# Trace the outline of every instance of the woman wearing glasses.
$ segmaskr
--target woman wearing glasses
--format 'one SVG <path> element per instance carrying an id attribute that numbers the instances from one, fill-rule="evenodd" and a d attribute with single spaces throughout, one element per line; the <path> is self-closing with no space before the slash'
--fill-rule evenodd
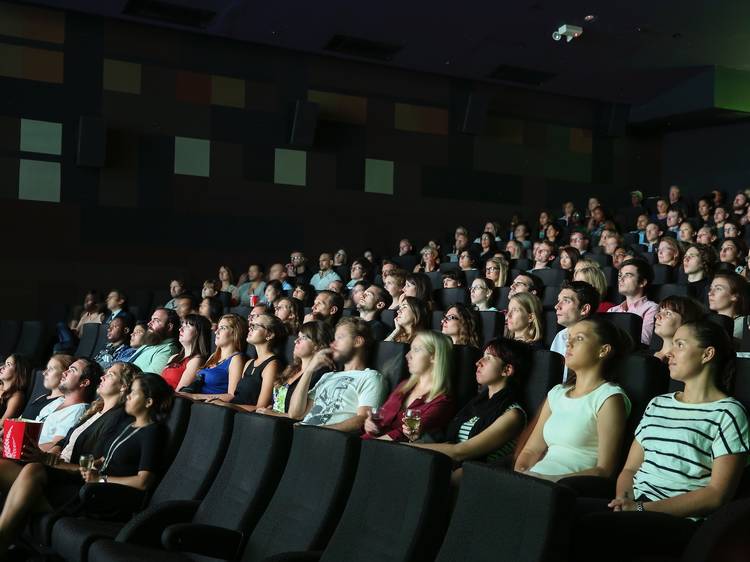
<path id="1" fill-rule="evenodd" d="M 473 281 L 470 290 L 470 295 L 471 303 L 477 311 L 498 311 L 494 306 L 495 284 L 487 278 L 479 277 Z"/>
<path id="2" fill-rule="evenodd" d="M 304 317 L 304 307 L 301 301 L 293 297 L 281 296 L 274 301 L 273 306 L 274 314 L 282 321 L 286 328 L 288 335 L 292 335 L 298 332 Z"/>
<path id="3" fill-rule="evenodd" d="M 333 341 L 334 333 L 329 323 L 321 321 L 312 321 L 302 325 L 295 340 L 292 363 L 277 375 L 273 387 L 273 401 L 270 407 L 259 407 L 255 410 L 258 413 L 288 417 L 286 413 L 288 412 L 292 396 L 300 378 L 315 354 L 320 350 L 329 348 Z M 326 366 L 315 372 L 311 377 L 310 388 L 314 387 L 323 374 L 331 370 Z"/>
<path id="4" fill-rule="evenodd" d="M 454 345 L 467 345 L 478 348 L 480 346 L 479 327 L 479 321 L 477 313 L 472 309 L 461 303 L 456 303 L 447 310 L 442 319 L 441 324 L 441 329 L 442 333 L 451 338 Z"/>
<path id="5" fill-rule="evenodd" d="M 485 277 L 493 282 L 496 287 L 500 287 L 505 286 L 507 280 L 508 264 L 504 258 L 497 256 L 488 259 L 485 265 Z"/>

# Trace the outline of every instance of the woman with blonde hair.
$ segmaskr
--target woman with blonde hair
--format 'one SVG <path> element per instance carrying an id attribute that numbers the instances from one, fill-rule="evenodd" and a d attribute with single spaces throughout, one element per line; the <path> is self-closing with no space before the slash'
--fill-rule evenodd
<path id="1" fill-rule="evenodd" d="M 504 287 L 507 281 L 508 268 L 508 264 L 504 257 L 499 256 L 495 256 L 489 259 L 488 259 L 485 265 L 485 277 L 493 282 L 496 287 Z"/>
<path id="2" fill-rule="evenodd" d="M 434 272 L 439 270 L 439 255 L 437 249 L 432 246 L 428 245 L 421 249 L 420 255 L 422 259 L 419 264 L 416 265 L 413 270 L 414 273 L 425 272 Z"/>
<path id="3" fill-rule="evenodd" d="M 364 425 L 363 439 L 376 438 L 395 441 L 408 441 L 409 439 L 403 431 L 404 417 L 408 409 L 419 413 L 421 431 L 437 430 L 447 424 L 454 412 L 453 403 L 449 396 L 450 390 L 450 374 L 452 366 L 452 343 L 450 338 L 440 333 L 426 330 L 418 333 L 411 344 L 410 350 L 406 356 L 410 377 L 398 385 L 379 409 L 374 419 L 371 409 Z"/>
<path id="4" fill-rule="evenodd" d="M 530 345 L 534 348 L 542 348 L 542 342 L 543 330 L 541 321 L 542 315 L 542 306 L 539 298 L 529 292 L 524 293 L 518 293 L 511 297 L 506 314 L 506 320 L 505 337 L 507 338 L 521 341 Z"/>
<path id="5" fill-rule="evenodd" d="M 608 289 L 606 278 L 602 270 L 596 262 L 588 262 L 596 265 L 584 265 L 580 267 L 576 267 L 573 277 L 573 281 L 583 281 L 594 287 L 600 296 L 600 304 L 597 310 L 599 314 L 607 311 L 614 306 L 614 303 L 606 301 Z M 582 263 L 580 260 L 578 263 Z"/>
<path id="6" fill-rule="evenodd" d="M 216 351 L 210 356 L 203 367 L 196 375 L 196 379 L 193 385 L 184 388 L 190 391 L 195 390 L 195 393 L 190 392 L 184 396 L 195 400 L 201 400 L 218 398 L 227 401 L 232 399 L 243 372 L 244 362 L 244 355 L 247 345 L 248 324 L 246 319 L 236 314 L 228 314 L 221 317 L 215 336 Z"/>

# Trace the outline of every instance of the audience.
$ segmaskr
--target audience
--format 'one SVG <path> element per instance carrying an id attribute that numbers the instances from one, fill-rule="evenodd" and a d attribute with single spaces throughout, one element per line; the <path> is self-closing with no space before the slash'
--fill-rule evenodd
<path id="1" fill-rule="evenodd" d="M 189 314 L 182 320 L 178 340 L 181 348 L 178 353 L 169 358 L 168 362 L 161 374 L 173 390 L 177 390 L 192 384 L 200 367 L 204 364 L 211 351 L 210 341 L 212 336 L 211 326 L 208 320 L 201 315 Z"/>
<path id="2" fill-rule="evenodd" d="M 662 236 L 658 243 L 657 256 L 659 264 L 666 265 L 672 267 L 676 267 L 681 263 L 682 257 L 682 251 L 680 246 L 676 239 L 670 236 Z"/>
<path id="3" fill-rule="evenodd" d="M 515 278 L 510 285 L 509 296 L 510 297 L 523 292 L 529 292 L 541 300 L 543 298 L 544 290 L 544 284 L 539 277 L 531 273 L 519 273 Z"/>
<path id="4" fill-rule="evenodd" d="M 360 316 L 369 326 L 373 334 L 374 340 L 379 341 L 385 339 L 389 333 L 389 329 L 380 319 L 381 311 L 389 308 L 392 302 L 390 294 L 380 286 L 372 284 L 362 294 L 356 306 Z"/>
<path id="5" fill-rule="evenodd" d="M 355 259 L 352 263 L 350 270 L 350 280 L 346 285 L 346 289 L 351 290 L 357 282 L 366 281 L 371 280 L 372 265 L 370 261 L 363 257 Z"/>
<path id="6" fill-rule="evenodd" d="M 480 329 L 480 320 L 476 311 L 462 303 L 454 303 L 444 314 L 441 321 L 441 330 L 443 334 L 450 337 L 454 345 L 466 345 L 478 348 L 480 346 L 481 338 L 479 333 Z"/>
<path id="7" fill-rule="evenodd" d="M 496 287 L 500 287 L 505 286 L 507 280 L 508 268 L 508 262 L 502 257 L 496 256 L 487 260 L 485 264 L 485 277 L 493 282 Z"/>
<path id="8" fill-rule="evenodd" d="M 128 315 L 127 310 L 127 298 L 124 292 L 117 289 L 113 289 L 108 294 L 106 301 L 106 305 L 108 312 L 103 322 L 104 326 L 108 325 L 113 319 L 119 316 Z"/>
<path id="9" fill-rule="evenodd" d="M 43 384 L 44 392 L 35 396 L 31 395 L 22 412 L 21 417 L 25 419 L 36 419 L 42 409 L 51 402 L 63 396 L 63 394 L 59 387 L 63 373 L 68 369 L 74 360 L 73 356 L 61 354 L 55 354 L 49 359 L 43 372 Z M 33 391 L 33 382 L 30 380 L 30 384 Z"/>
<path id="10" fill-rule="evenodd" d="M 234 276 L 232 270 L 226 264 L 219 267 L 218 276 L 219 280 L 221 283 L 220 291 L 228 293 L 231 295 L 230 304 L 235 305 L 239 303 L 239 296 L 238 289 L 234 284 Z"/>
<path id="11" fill-rule="evenodd" d="M 439 270 L 439 255 L 437 249 L 429 245 L 422 248 L 420 253 L 421 257 L 421 261 L 413 269 L 414 272 L 433 272 Z"/>
<path id="12" fill-rule="evenodd" d="M 574 246 L 562 246 L 559 251 L 559 265 L 560 269 L 570 272 L 574 271 L 577 263 L 581 256 L 580 252 Z"/>
<path id="13" fill-rule="evenodd" d="M 545 269 L 549 269 L 551 264 L 555 259 L 556 246 L 548 240 L 542 240 L 536 247 L 534 251 L 534 264 L 530 271 Z"/>
<path id="14" fill-rule="evenodd" d="M 619 312 L 628 312 L 638 315 L 643 319 L 641 337 L 641 342 L 648 347 L 653 332 L 654 318 L 658 305 L 647 298 L 646 291 L 653 278 L 653 271 L 647 262 L 638 258 L 634 258 L 625 262 L 618 273 L 618 292 L 626 298 L 622 303 L 609 309 L 608 313 Z"/>
<path id="15" fill-rule="evenodd" d="M 466 278 L 465 273 L 461 270 L 450 270 L 445 272 L 441 274 L 442 280 L 442 285 L 444 289 L 452 288 L 465 287 L 466 282 Z M 490 266 L 488 264 L 487 269 L 489 270 Z"/>
<path id="16" fill-rule="evenodd" d="M 568 349 L 569 329 L 581 320 L 592 317 L 598 308 L 599 302 L 599 294 L 593 286 L 583 281 L 564 282 L 561 288 L 555 308 L 557 323 L 564 328 L 557 333 L 550 346 L 550 350 L 565 357 Z M 568 371 L 566 365 L 563 375 L 563 382 L 567 381 Z"/>
<path id="17" fill-rule="evenodd" d="M 392 302 L 388 309 L 397 309 L 402 295 L 404 291 L 406 282 L 407 272 L 400 269 L 392 269 L 387 273 L 383 273 L 383 282 L 385 290 L 391 295 Z"/>
<path id="18" fill-rule="evenodd" d="M 606 278 L 603 272 L 596 262 L 578 262 L 581 266 L 576 268 L 572 280 L 585 282 L 593 287 L 599 295 L 599 305 L 595 312 L 600 313 L 606 312 L 615 305 L 614 303 L 607 301 L 608 287 Z"/>
<path id="19" fill-rule="evenodd" d="M 683 257 L 683 270 L 687 277 L 688 284 L 687 285 L 689 294 L 701 302 L 707 302 L 710 282 L 717 259 L 715 250 L 710 246 L 703 244 L 688 244 Z"/>
<path id="20" fill-rule="evenodd" d="M 220 318 L 223 312 L 223 306 L 219 299 L 215 297 L 204 297 L 200 303 L 198 311 L 199 315 L 205 318 L 209 321 L 211 327 L 211 331 L 215 332 Z"/>
<path id="21" fill-rule="evenodd" d="M 135 354 L 145 343 L 148 327 L 147 323 L 143 321 L 139 321 L 134 324 L 131 334 L 128 348 L 124 350 L 120 353 L 119 360 L 125 362 L 131 362 L 132 358 Z"/>
<path id="22" fill-rule="evenodd" d="M 304 308 L 301 301 L 293 297 L 281 296 L 276 299 L 273 303 L 273 309 L 275 316 L 279 318 L 285 326 L 288 335 L 297 334 L 304 319 Z"/>
<path id="23" fill-rule="evenodd" d="M 316 320 L 328 321 L 334 327 L 341 317 L 343 313 L 344 300 L 341 294 L 328 290 L 319 290 L 314 300 L 311 311 L 304 319 L 305 322 Z"/>
<path id="24" fill-rule="evenodd" d="M 404 288 L 399 301 L 406 297 L 413 297 L 422 301 L 429 313 L 434 309 L 433 294 L 433 288 L 429 277 L 423 273 L 411 273 L 406 276 Z"/>

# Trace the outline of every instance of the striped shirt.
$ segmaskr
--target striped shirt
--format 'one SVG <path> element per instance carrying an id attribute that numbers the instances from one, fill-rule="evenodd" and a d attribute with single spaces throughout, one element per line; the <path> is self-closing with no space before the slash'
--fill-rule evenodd
<path id="1" fill-rule="evenodd" d="M 516 445 L 517 439 L 513 438 L 504 444 L 498 449 L 489 453 L 486 458 L 486 462 L 490 462 L 513 453 Z M 465 442 L 471 438 L 471 433 L 475 424 L 480 420 L 479 416 L 474 416 L 459 426 L 458 435 L 458 442 Z M 517 408 L 523 415 L 525 420 L 525 412 L 518 403 L 512 403 L 502 414 Z"/>
<path id="2" fill-rule="evenodd" d="M 714 459 L 723 455 L 747 453 L 750 437 L 746 412 L 741 403 L 730 397 L 707 403 L 691 404 L 677 401 L 675 392 L 654 397 L 648 405 L 634 435 L 644 451 L 644 459 L 633 480 L 635 498 L 643 497 L 653 501 L 675 496 L 708 486 L 711 476 Z"/>

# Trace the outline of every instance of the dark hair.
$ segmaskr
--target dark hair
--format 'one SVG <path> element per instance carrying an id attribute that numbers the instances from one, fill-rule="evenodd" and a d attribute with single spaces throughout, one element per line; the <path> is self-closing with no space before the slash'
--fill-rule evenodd
<path id="1" fill-rule="evenodd" d="M 600 295 L 596 288 L 584 281 L 564 281 L 559 290 L 568 289 L 575 292 L 578 303 L 578 308 L 580 312 L 586 304 L 590 305 L 590 311 L 587 318 L 596 313 L 600 303 Z"/>
<path id="2" fill-rule="evenodd" d="M 477 311 L 460 302 L 456 302 L 449 307 L 446 312 L 452 308 L 455 308 L 460 318 L 461 326 L 459 332 L 459 336 L 464 342 L 457 345 L 469 345 L 475 347 L 479 347 L 481 341 L 480 330 L 481 323 Z"/>
<path id="3" fill-rule="evenodd" d="M 496 338 L 487 342 L 482 349 L 482 354 L 489 353 L 501 359 L 504 363 L 512 366 L 514 370 L 513 377 L 509 378 L 509 383 L 522 384 L 528 376 L 531 366 L 531 347 L 523 342 L 506 338 Z"/>
<path id="4" fill-rule="evenodd" d="M 647 281 L 644 291 L 653 281 L 653 269 L 647 261 L 641 258 L 631 258 L 622 263 L 621 269 L 627 266 L 632 266 L 636 267 L 639 282 L 644 279 Z"/>
<path id="5" fill-rule="evenodd" d="M 748 283 L 745 278 L 733 271 L 719 271 L 714 276 L 714 281 L 718 278 L 723 278 L 727 280 L 731 293 L 737 296 L 734 306 L 735 312 L 740 315 L 747 315 L 748 291 Z"/>
<path id="6" fill-rule="evenodd" d="M 736 228 L 738 233 L 736 237 L 742 240 L 745 232 L 744 226 L 736 218 L 732 217 L 725 221 L 724 227 L 728 224 L 734 225 Z"/>
<path id="7" fill-rule="evenodd" d="M 180 293 L 176 298 L 175 296 L 175 301 L 183 299 L 186 299 L 190 301 L 190 309 L 193 310 L 195 309 L 197 302 L 196 303 L 196 298 L 192 293 L 188 292 L 182 292 L 184 293 Z"/>
<path id="8" fill-rule="evenodd" d="M 344 299 L 343 295 L 334 291 L 326 290 L 322 290 L 317 293 L 318 296 L 323 295 L 327 295 L 330 300 L 330 306 L 336 306 L 337 308 L 336 312 L 330 316 L 330 321 L 334 326 L 343 315 Z"/>
<path id="9" fill-rule="evenodd" d="M 484 231 L 480 236 L 480 247 L 481 245 L 481 240 L 483 236 L 487 235 L 489 238 L 489 246 L 486 252 L 483 251 L 483 253 L 489 253 L 493 256 L 498 250 L 495 239 L 496 235 L 489 231 Z"/>
<path id="10" fill-rule="evenodd" d="M 602 359 L 601 372 L 605 381 L 615 381 L 617 374 L 616 365 L 629 353 L 635 348 L 633 340 L 628 333 L 621 329 L 608 319 L 606 314 L 601 315 L 594 315 L 583 319 L 575 325 L 583 323 L 589 323 L 593 325 L 593 331 L 601 345 L 609 345 L 611 349 L 610 353 Z M 576 377 L 574 371 L 569 371 L 569 375 L 566 381 L 565 385 L 571 385 L 575 384 Z"/>
<path id="11" fill-rule="evenodd" d="M 713 197 L 710 195 L 704 195 L 699 198 L 696 204 L 696 210 L 699 203 L 702 201 L 706 202 L 709 208 L 709 213 L 713 213 L 714 209 Z"/>
<path id="12" fill-rule="evenodd" d="M 680 314 L 683 324 L 694 322 L 702 318 L 706 315 L 707 311 L 704 305 L 694 298 L 690 297 L 674 295 L 670 295 L 662 300 L 659 304 L 659 309 L 664 308 Z"/>
<path id="13" fill-rule="evenodd" d="M 175 337 L 178 333 L 181 322 L 180 318 L 175 310 L 163 307 L 158 307 L 153 311 L 163 311 L 166 313 L 167 317 L 165 324 L 172 324 L 172 330 L 167 329 L 167 337 Z"/>
<path id="14" fill-rule="evenodd" d="M 569 245 L 565 245 L 560 248 L 557 254 L 559 257 L 564 252 L 567 254 L 571 261 L 571 266 L 570 270 L 574 271 L 577 263 L 581 256 L 580 251 L 576 248 Z"/>
<path id="15" fill-rule="evenodd" d="M 695 243 L 690 243 L 685 248 L 685 254 L 690 248 L 695 248 L 698 252 L 701 260 L 703 272 L 705 276 L 710 277 L 712 274 L 718 262 L 718 256 L 716 250 L 711 245 Z"/>
<path id="16" fill-rule="evenodd" d="M 368 259 L 363 256 L 360 256 L 351 261 L 351 267 L 358 263 L 362 268 L 362 280 L 370 280 L 373 269 L 373 264 Z"/>
<path id="17" fill-rule="evenodd" d="M 404 297 L 401 304 L 408 306 L 415 316 L 415 324 L 413 332 L 415 334 L 419 331 L 429 329 L 430 321 L 429 312 L 423 300 L 413 297 Z"/>
<path id="18" fill-rule="evenodd" d="M 103 374 L 103 369 L 97 362 L 85 357 L 76 357 L 73 361 L 83 361 L 85 366 L 80 373 L 80 380 L 88 380 L 89 384 L 85 390 L 85 401 L 91 403 L 95 396 L 97 388 Z"/>
<path id="19" fill-rule="evenodd" d="M 114 318 L 110 322 L 110 324 L 116 321 L 122 322 L 124 328 L 128 328 L 128 334 L 132 333 L 134 327 L 135 321 L 131 314 L 120 314 Z"/>
<path id="20" fill-rule="evenodd" d="M 350 316 L 341 318 L 336 325 L 336 329 L 340 328 L 345 328 L 349 330 L 353 337 L 360 337 L 364 340 L 363 348 L 365 352 L 365 358 L 368 359 L 375 342 L 371 327 L 366 321 L 359 317 Z"/>
<path id="21" fill-rule="evenodd" d="M 127 310 L 128 308 L 128 301 L 127 296 L 122 290 L 116 289 L 112 289 L 111 288 L 110 293 L 116 293 L 118 296 L 123 302 L 121 306 L 122 306 L 122 310 Z"/>
<path id="22" fill-rule="evenodd" d="M 442 273 L 442 280 L 449 279 L 455 280 L 458 284 L 462 287 L 466 285 L 466 276 L 463 270 L 450 270 Z"/>
<path id="23" fill-rule="evenodd" d="M 680 327 L 689 327 L 698 343 L 703 348 L 713 347 L 715 351 L 714 357 L 709 364 L 712 369 L 715 384 L 722 392 L 730 393 L 733 388 L 735 373 L 735 351 L 731 337 L 723 327 L 716 323 L 709 321 L 699 320 L 685 323 Z"/>
<path id="24" fill-rule="evenodd" d="M 529 291 L 536 295 L 540 300 L 543 298 L 544 290 L 544 283 L 541 278 L 532 273 L 521 271 L 518 276 L 524 276 L 531 280 L 532 285 L 529 289 Z"/>
<path id="25" fill-rule="evenodd" d="M 0 404 L 5 405 L 8 399 L 17 391 L 25 391 L 29 383 L 32 371 L 32 366 L 30 361 L 24 356 L 17 353 L 14 353 L 8 356 L 8 359 L 13 359 L 15 363 L 15 379 L 8 387 L 4 386 L 0 395 Z"/>
<path id="26" fill-rule="evenodd" d="M 738 262 L 741 263 L 747 258 L 747 254 L 748 250 L 747 245 L 743 239 L 736 237 L 731 237 L 729 238 L 724 238 L 721 243 L 721 246 L 728 242 L 734 245 L 738 255 Z"/>
<path id="27" fill-rule="evenodd" d="M 273 301 L 274 313 L 277 306 L 283 301 L 287 301 L 292 309 L 294 316 L 293 322 L 288 321 L 284 323 L 290 336 L 294 336 L 302 323 L 305 315 L 304 308 L 302 301 L 294 297 L 281 295 Z"/>
<path id="28" fill-rule="evenodd" d="M 300 328 L 298 332 L 310 339 L 313 343 L 315 350 L 328 348 L 334 339 L 334 332 L 332 327 L 329 323 L 320 321 L 305 322 Z M 275 386 L 280 386 L 301 371 L 301 358 L 294 358 L 292 362 L 278 375 L 275 381 Z"/>
<path id="29" fill-rule="evenodd" d="M 218 297 L 212 296 L 214 297 L 204 297 L 203 301 L 207 301 L 208 307 L 208 320 L 213 324 L 218 322 L 220 318 L 223 313 L 223 305 L 221 301 Z"/>
<path id="30" fill-rule="evenodd" d="M 298 288 L 304 292 L 303 306 L 310 306 L 314 299 L 315 294 L 315 290 L 313 286 L 306 282 L 298 281 L 293 288 L 297 289 Z"/>
<path id="31" fill-rule="evenodd" d="M 136 381 L 140 381 L 141 389 L 146 399 L 151 399 L 153 404 L 152 408 L 149 414 L 151 420 L 159 423 L 165 421 L 171 410 L 174 398 L 174 392 L 172 388 L 163 377 L 154 373 L 142 373 L 134 377 L 132 384 Z"/>
<path id="32" fill-rule="evenodd" d="M 184 317 L 183 323 L 196 327 L 197 336 L 190 358 L 198 356 L 204 361 L 211 353 L 211 338 L 212 334 L 210 321 L 206 318 L 197 314 L 189 314 Z M 185 348 L 180 345 L 180 351 L 170 364 L 174 366 L 185 359 Z"/>
<path id="33" fill-rule="evenodd" d="M 379 302 L 383 302 L 385 306 L 384 305 L 384 309 L 388 309 L 393 303 L 393 299 L 389 292 L 382 287 L 374 284 L 372 284 L 367 286 L 366 290 L 373 288 L 377 291 L 376 300 L 376 304 Z"/>
<path id="34" fill-rule="evenodd" d="M 432 295 L 433 289 L 430 277 L 423 273 L 409 273 L 406 277 L 406 282 L 413 283 L 416 287 L 416 297 L 424 302 L 427 307 L 428 311 L 432 309 Z"/>
<path id="35" fill-rule="evenodd" d="M 287 335 L 287 329 L 284 323 L 272 313 L 266 313 L 259 316 L 258 318 L 265 317 L 269 319 L 270 324 L 267 328 L 267 330 L 273 337 L 271 344 L 271 349 L 276 349 L 282 343 L 282 339 Z"/>
<path id="36" fill-rule="evenodd" d="M 459 252 L 459 260 L 461 254 L 466 253 L 470 263 L 472 267 L 476 266 L 480 259 L 479 255 L 473 250 L 469 248 L 465 248 Z"/>

